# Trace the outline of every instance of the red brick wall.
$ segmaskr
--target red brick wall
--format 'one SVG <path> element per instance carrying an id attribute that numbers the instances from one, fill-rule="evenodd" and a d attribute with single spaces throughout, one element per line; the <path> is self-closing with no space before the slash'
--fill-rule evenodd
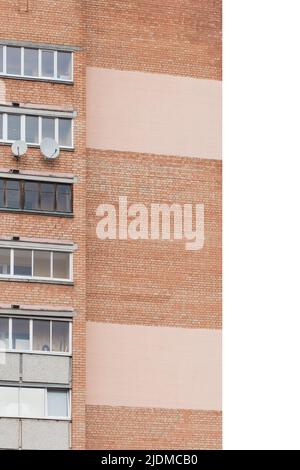
<path id="1" fill-rule="evenodd" d="M 177 410 L 150 408 L 138 408 L 95 406 L 87 406 L 87 449 L 127 449 L 134 450 L 138 449 L 157 450 L 187 449 L 216 450 L 221 449 L 222 441 L 221 433 L 222 417 L 220 412 L 209 411 Z"/>
<path id="2" fill-rule="evenodd" d="M 183 75 L 211 79 L 221 79 L 221 0 L 128 0 L 124 1 L 108 0 L 90 0 L 86 3 L 87 13 L 87 43 L 88 65 L 124 70 L 138 70 L 146 72 L 152 72 Z"/>
<path id="3" fill-rule="evenodd" d="M 85 180 L 86 165 L 85 152 L 85 52 L 75 52 L 74 63 L 74 85 L 7 79 L 0 78 L 2 93 L 5 88 L 5 101 L 48 105 L 73 107 L 78 113 L 74 128 L 76 152 L 63 151 L 55 162 L 49 163 L 44 161 L 38 149 L 29 149 L 26 155 L 18 163 L 12 158 L 9 146 L 0 146 L 0 168 L 16 168 L 20 169 L 46 171 L 54 174 L 58 172 L 68 172 L 80 177 L 74 188 L 74 219 L 23 214 L 0 213 L 0 235 L 15 235 L 59 239 L 71 239 L 80 246 L 74 257 L 74 287 L 42 284 L 11 282 L 0 282 L 0 303 L 18 303 L 64 305 L 73 307 L 77 312 L 73 329 L 73 369 L 72 418 L 72 447 L 80 449 L 85 448 L 85 294 L 85 267 L 86 263 L 85 244 L 85 191 L 86 187 Z M 84 30 L 82 2 L 78 0 L 67 0 L 63 2 L 58 0 L 31 0 L 27 1 L 11 0 L 0 0 L 1 38 L 8 40 L 21 40 L 41 43 L 75 45 L 81 46 L 84 42 Z"/>

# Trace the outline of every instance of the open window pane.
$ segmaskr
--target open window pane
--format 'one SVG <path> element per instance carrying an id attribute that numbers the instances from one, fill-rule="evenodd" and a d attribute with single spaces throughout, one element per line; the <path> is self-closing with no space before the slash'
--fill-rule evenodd
<path id="1" fill-rule="evenodd" d="M 7 180 L 6 185 L 6 207 L 9 208 L 19 209 L 20 207 L 20 186 L 19 181 Z"/>
<path id="2" fill-rule="evenodd" d="M 14 251 L 14 273 L 15 275 L 24 276 L 32 276 L 32 251 L 30 250 L 21 250 L 17 249 L 15 250 Z"/>
<path id="3" fill-rule="evenodd" d="M 33 275 L 35 276 L 42 277 L 50 277 L 51 273 L 50 262 L 51 264 L 51 253 L 48 251 L 35 251 L 33 252 L 34 256 L 34 271 Z"/>
<path id="4" fill-rule="evenodd" d="M 56 352 L 69 352 L 69 323 L 67 322 L 57 321 L 53 321 L 52 324 L 52 350 Z"/>
<path id="5" fill-rule="evenodd" d="M 66 146 L 71 147 L 72 145 L 72 120 L 70 119 L 59 119 L 59 145 L 62 146 Z"/>
<path id="6" fill-rule="evenodd" d="M 4 248 L 0 248 L 0 274 L 4 275 L 8 275 L 11 274 L 10 265 L 10 254 L 11 250 L 9 249 Z"/>
<path id="7" fill-rule="evenodd" d="M 35 182 L 25 182 L 24 185 L 24 209 L 29 210 L 38 210 L 39 208 L 39 183 Z"/>
<path id="8" fill-rule="evenodd" d="M 55 189 L 53 184 L 45 183 L 41 183 L 40 200 L 41 202 L 40 206 L 41 210 L 50 211 L 54 211 L 55 209 Z"/>
<path id="9" fill-rule="evenodd" d="M 62 212 L 71 212 L 71 189 L 70 185 L 64 184 L 58 184 L 57 187 L 57 211 Z"/>
<path id="10" fill-rule="evenodd" d="M 42 76 L 45 77 L 53 78 L 54 76 L 54 52 L 52 51 L 42 51 Z"/>
<path id="11" fill-rule="evenodd" d="M 72 77 L 71 71 L 72 63 L 72 57 L 71 53 L 67 52 L 58 52 L 57 57 L 57 78 L 61 79 L 62 80 L 70 80 Z"/>
<path id="12" fill-rule="evenodd" d="M 9 347 L 9 319 L 7 318 L 0 318 L 0 349 L 8 349 Z"/>
<path id="13" fill-rule="evenodd" d="M 21 75 L 21 48 L 17 47 L 13 47 L 7 46 L 6 52 L 7 56 L 6 62 L 7 64 L 7 74 L 20 75 Z"/>
<path id="14" fill-rule="evenodd" d="M 0 208 L 4 208 L 4 180 L 0 179 Z"/>
<path id="15" fill-rule="evenodd" d="M 42 139 L 46 138 L 50 138 L 55 139 L 55 119 L 53 118 L 42 118 Z"/>
<path id="16" fill-rule="evenodd" d="M 12 141 L 19 140 L 21 136 L 21 117 L 20 115 L 8 114 L 7 117 L 7 139 Z"/>
<path id="17" fill-rule="evenodd" d="M 27 417 L 41 417 L 45 416 L 45 390 L 36 388 L 22 388 L 20 392 L 21 393 L 20 402 L 20 415 Z"/>
<path id="18" fill-rule="evenodd" d="M 38 75 L 38 51 L 37 49 L 33 49 L 25 48 L 24 51 L 24 72 L 25 76 L 33 76 L 37 77 Z"/>
<path id="19" fill-rule="evenodd" d="M 36 351 L 50 351 L 50 321 L 44 320 L 33 320 L 33 350 Z"/>
<path id="20" fill-rule="evenodd" d="M 35 144 L 39 143 L 39 118 L 36 116 L 26 116 L 26 136 L 25 138 L 27 143 L 31 143 Z"/>
<path id="21" fill-rule="evenodd" d="M 0 416 L 9 416 L 11 417 L 18 416 L 18 395 L 19 391 L 18 388 L 14 387 L 2 387 L 1 385 L 0 390 Z"/>
<path id="22" fill-rule="evenodd" d="M 53 252 L 53 277 L 59 279 L 69 279 L 70 275 L 70 266 L 69 268 L 70 257 L 69 253 L 55 252 Z"/>
<path id="23" fill-rule="evenodd" d="M 48 389 L 47 397 L 48 409 L 48 416 L 51 417 L 67 417 L 68 415 L 68 394 L 67 390 L 54 390 Z"/>
<path id="24" fill-rule="evenodd" d="M 12 321 L 12 345 L 13 349 L 18 350 L 29 350 L 30 345 L 29 336 L 29 320 L 25 319 L 17 319 L 13 318 Z"/>

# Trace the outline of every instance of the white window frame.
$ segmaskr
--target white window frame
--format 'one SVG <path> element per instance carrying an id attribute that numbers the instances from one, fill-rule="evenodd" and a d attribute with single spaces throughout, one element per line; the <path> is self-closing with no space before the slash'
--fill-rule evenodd
<path id="1" fill-rule="evenodd" d="M 8 319 L 9 325 L 8 323 L 9 329 L 8 348 L 0 348 L 0 352 L 4 352 L 23 353 L 43 355 L 60 356 L 65 356 L 69 357 L 72 356 L 72 323 L 69 319 L 57 318 L 41 317 L 37 318 L 17 316 L 8 316 L 0 314 L 0 318 L 4 318 Z M 50 328 L 50 351 L 42 351 L 33 349 L 33 321 L 49 321 L 50 323 L 49 330 Z M 57 322 L 61 322 L 68 323 L 69 327 L 69 349 L 67 352 L 57 351 L 52 351 L 52 328 L 53 322 Z M 21 319 L 29 321 L 29 349 L 14 349 L 12 339 L 13 333 L 12 324 L 14 319 Z"/>
<path id="2" fill-rule="evenodd" d="M 0 416 L 6 418 L 13 418 L 36 419 L 55 420 L 66 421 L 71 421 L 71 411 L 72 407 L 71 400 L 71 390 L 67 388 L 51 387 L 35 387 L 31 386 L 25 387 L 18 387 L 2 384 L 0 387 L 10 388 L 18 390 L 18 402 L 17 404 L 18 412 L 16 415 L 8 416 Z M 24 415 L 20 414 L 21 408 L 22 389 L 36 389 L 44 391 L 43 405 L 44 405 L 44 416 L 33 415 L 33 416 Z M 48 415 L 48 390 L 62 391 L 67 393 L 67 416 L 52 416 Z"/>
<path id="3" fill-rule="evenodd" d="M 0 143 L 6 143 L 11 144 L 15 141 L 7 138 L 8 132 L 8 115 L 19 115 L 21 119 L 21 123 L 20 128 L 21 129 L 20 136 L 21 140 L 25 141 L 31 147 L 39 147 L 41 143 L 42 139 L 42 118 L 49 118 L 54 119 L 55 133 L 55 141 L 59 144 L 59 124 L 59 120 L 67 120 L 71 121 L 71 146 L 61 145 L 58 146 L 62 149 L 74 150 L 74 119 L 70 117 L 56 117 L 49 115 L 50 116 L 43 115 L 43 116 L 29 113 L 25 114 L 14 112 L 14 108 L 11 108 L 11 112 L 1 113 L 3 117 L 3 122 L 2 139 L 0 139 Z M 26 116 L 38 117 L 38 142 L 34 143 L 26 141 Z"/>
<path id="4" fill-rule="evenodd" d="M 19 248 L 15 247 L 3 246 L 0 243 L 0 248 L 10 249 L 10 274 L 0 274 L 0 278 L 9 279 L 15 279 L 39 281 L 46 281 L 73 283 L 73 253 L 70 251 L 65 251 L 62 249 L 57 250 L 49 247 L 41 248 L 28 248 L 21 246 Z M 50 251 L 50 268 L 51 272 L 49 277 L 41 277 L 33 275 L 33 267 L 34 269 L 33 260 L 33 251 Z M 24 276 L 14 274 L 14 256 L 15 250 L 24 250 L 32 252 L 31 257 L 31 263 L 32 275 L 28 276 L 24 275 Z M 53 253 L 58 252 L 65 253 L 69 255 L 69 278 L 53 278 Z"/>
<path id="5" fill-rule="evenodd" d="M 16 78 L 24 78 L 34 80 L 50 81 L 50 82 L 54 81 L 60 83 L 74 83 L 74 52 L 69 50 L 57 50 L 44 48 L 40 48 L 31 46 L 24 47 L 24 46 L 11 45 L 0 44 L 3 48 L 3 72 L 0 72 L 0 76 Z M 7 74 L 7 47 L 16 47 L 21 49 L 21 74 Z M 24 48 L 29 49 L 33 49 L 38 51 L 38 76 L 25 75 L 24 70 Z M 62 79 L 58 78 L 57 69 L 58 71 L 58 64 L 57 60 L 58 56 L 58 52 L 70 53 L 71 57 L 71 77 L 68 79 Z M 46 77 L 42 75 L 42 51 L 54 52 L 54 77 Z"/>

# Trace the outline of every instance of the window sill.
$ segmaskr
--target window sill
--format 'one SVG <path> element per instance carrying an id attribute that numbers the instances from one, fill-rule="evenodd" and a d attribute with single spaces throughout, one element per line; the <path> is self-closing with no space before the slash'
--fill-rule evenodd
<path id="1" fill-rule="evenodd" d="M 1 74 L 0 72 L 0 78 L 3 79 L 23 80 L 28 81 L 51 83 L 67 85 L 74 85 L 74 80 L 61 80 L 52 78 L 32 77 L 18 76 L 7 74 Z"/>
<path id="2" fill-rule="evenodd" d="M 74 286 L 74 282 L 73 281 L 63 280 L 54 280 L 48 279 L 50 280 L 40 279 L 28 279 L 18 278 L 6 276 L 0 276 L 0 281 L 18 282 L 29 283 L 35 283 L 48 284 L 61 285 Z"/>
<path id="3" fill-rule="evenodd" d="M 54 357 L 52 356 L 59 357 L 72 357 L 72 353 L 55 352 L 43 351 L 34 351 L 22 350 L 4 349 L 0 349 L 0 356 L 7 353 L 10 354 L 19 354 L 38 355 L 49 356 Z"/>
<path id="4" fill-rule="evenodd" d="M 74 213 L 69 213 L 51 212 L 35 210 L 30 210 L 14 209 L 0 208 L 0 212 L 15 213 L 28 214 L 39 215 L 57 217 L 70 218 L 74 218 Z"/>
<path id="5" fill-rule="evenodd" d="M 37 417 L 19 416 L 2 416 L 1 414 L 0 419 L 20 419 L 25 420 L 50 421 L 56 421 L 71 422 L 71 418 L 69 417 Z"/>

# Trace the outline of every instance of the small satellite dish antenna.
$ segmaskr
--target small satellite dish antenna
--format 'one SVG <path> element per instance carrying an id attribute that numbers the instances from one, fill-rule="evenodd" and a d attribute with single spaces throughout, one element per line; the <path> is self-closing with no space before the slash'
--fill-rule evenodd
<path id="1" fill-rule="evenodd" d="M 16 140 L 12 145 L 11 149 L 14 156 L 18 159 L 27 152 L 27 143 L 21 140 Z"/>
<path id="2" fill-rule="evenodd" d="M 59 147 L 58 143 L 53 139 L 49 138 L 44 138 L 46 139 L 43 139 L 40 145 L 40 149 L 46 160 L 52 160 L 56 159 L 59 155 L 60 150 Z"/>

